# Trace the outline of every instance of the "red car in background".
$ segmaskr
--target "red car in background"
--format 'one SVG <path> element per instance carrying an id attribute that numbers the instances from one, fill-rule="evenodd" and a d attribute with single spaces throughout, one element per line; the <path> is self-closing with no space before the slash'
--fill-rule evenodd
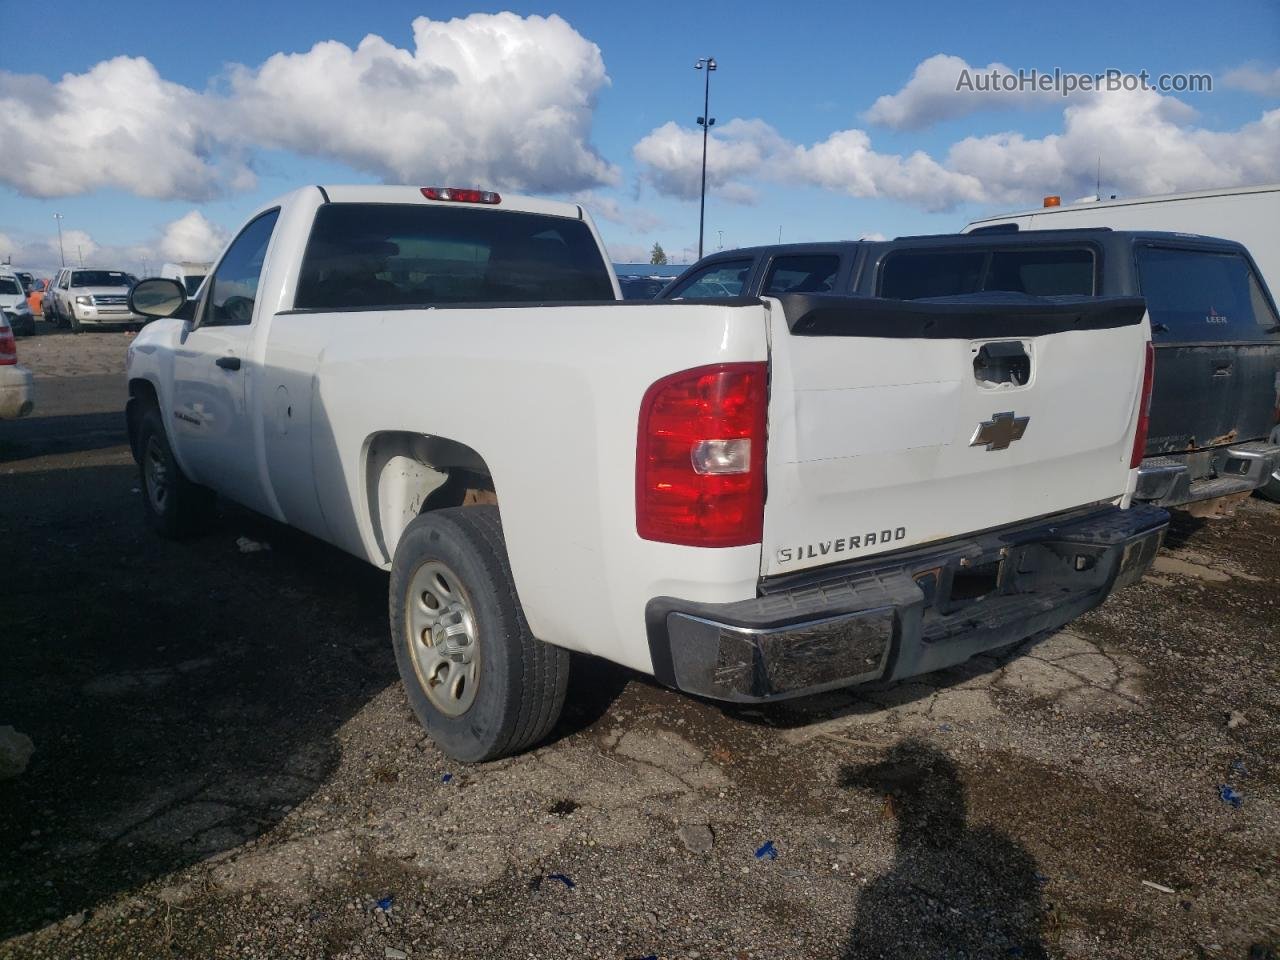
<path id="1" fill-rule="evenodd" d="M 34 281 L 29 290 L 27 297 L 27 302 L 33 314 L 43 314 L 43 301 L 45 293 L 51 281 L 50 278 L 43 278 Z"/>

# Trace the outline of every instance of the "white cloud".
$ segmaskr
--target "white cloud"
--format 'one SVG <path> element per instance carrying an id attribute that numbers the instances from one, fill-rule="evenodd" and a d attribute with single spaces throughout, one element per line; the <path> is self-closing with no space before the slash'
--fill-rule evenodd
<path id="1" fill-rule="evenodd" d="M 626 226 L 639 233 L 647 233 L 664 225 L 663 218 L 640 206 L 627 207 L 614 198 L 591 191 L 584 191 L 571 196 L 572 201 L 579 204 L 597 221 L 602 220 L 622 226 Z"/>
<path id="2" fill-rule="evenodd" d="M 630 242 L 616 242 L 606 241 L 605 244 L 608 255 L 612 263 L 647 263 L 651 257 L 652 244 L 645 244 Z"/>
<path id="3" fill-rule="evenodd" d="M 855 129 L 838 132 L 812 147 L 797 147 L 794 156 L 794 176 L 804 182 L 830 190 L 839 190 L 858 197 L 885 197 L 903 201 L 930 211 L 948 210 L 962 202 L 980 200 L 983 196 L 983 185 L 970 175 L 947 170 L 922 151 L 917 151 L 906 157 L 879 153 L 872 149 L 870 137 L 865 131 Z"/>
<path id="4" fill-rule="evenodd" d="M 877 152 L 866 130 L 839 130 L 812 146 L 790 143 L 761 121 L 732 121 L 712 137 L 707 181 L 726 200 L 754 195 L 758 181 L 801 183 L 855 196 L 895 199 L 927 211 L 946 211 L 964 203 L 1017 203 L 1034 201 L 1046 194 L 1076 195 L 1093 189 L 1099 159 L 1104 187 L 1123 194 L 1136 195 L 1280 181 L 1280 108 L 1263 114 L 1258 120 L 1234 130 L 1215 131 L 1195 126 L 1196 112 L 1184 102 L 1148 91 L 1111 93 L 1081 98 L 1065 109 L 1062 131 L 1033 139 L 1013 131 L 962 139 L 937 159 L 921 151 L 903 155 Z M 697 198 L 701 135 L 668 122 L 641 140 L 634 149 L 645 179 L 662 193 L 684 199 Z"/>
<path id="5" fill-rule="evenodd" d="M 276 54 L 256 69 L 237 67 L 231 71 L 228 119 L 252 143 L 339 160 L 393 182 L 433 182 L 553 193 L 618 182 L 619 174 L 587 142 L 598 92 L 609 83 L 599 49 L 558 16 L 523 18 L 511 13 L 477 14 L 440 23 L 421 16 L 413 22 L 414 50 L 400 49 L 377 35 L 366 36 L 354 50 L 336 41 L 321 42 L 304 54 Z"/>
<path id="6" fill-rule="evenodd" d="M 980 198 L 982 189 L 967 176 L 947 171 L 921 151 L 906 157 L 873 151 L 868 134 L 860 130 L 838 131 L 822 142 L 808 147 L 789 142 L 764 121 L 733 119 L 713 132 L 708 143 L 707 175 L 708 190 L 731 202 L 754 202 L 756 191 L 746 180 L 759 179 L 800 183 L 863 197 L 887 197 L 912 203 L 931 210 L 952 208 L 957 202 Z M 644 137 L 632 151 L 642 168 L 642 176 L 661 193 L 683 199 L 696 199 L 700 192 L 702 134 L 669 122 Z"/>
<path id="7" fill-rule="evenodd" d="M 1036 90 L 979 90 L 976 80 L 958 91 L 957 87 L 966 70 L 971 78 L 994 72 L 1004 75 L 1015 73 L 1007 66 L 996 61 L 984 67 L 973 67 L 962 58 L 945 54 L 938 54 L 921 61 L 906 84 L 898 92 L 879 97 L 862 116 L 867 122 L 896 129 L 912 130 L 927 127 L 941 121 L 964 116 L 986 109 L 1012 109 L 1038 107 L 1059 102 L 1063 99 L 1057 92 Z"/>
<path id="8" fill-rule="evenodd" d="M 1258 120 L 1231 131 L 1214 131 L 1192 126 L 1193 111 L 1180 101 L 1151 92 L 1109 93 L 1066 108 L 1063 132 L 1032 140 L 1013 133 L 967 138 L 952 146 L 945 165 L 982 183 L 986 200 L 1005 202 L 1029 201 L 1049 193 L 1069 195 L 1092 191 L 1101 159 L 1103 188 L 1125 195 L 1154 194 L 1272 182 L 1280 178 L 1280 108 L 1266 113 Z"/>
<path id="9" fill-rule="evenodd" d="M 212 261 L 226 244 L 229 238 L 228 231 L 210 222 L 197 210 L 193 210 L 182 217 L 169 223 L 164 227 L 157 245 L 158 256 L 170 261 Z"/>
<path id="10" fill-rule="evenodd" d="M 249 175 L 230 149 L 216 155 L 209 131 L 209 107 L 204 97 L 185 87 L 163 80 L 148 60 L 122 56 L 99 63 L 83 74 L 68 74 L 55 84 L 42 77 L 0 72 L 0 116 L 5 117 L 4 160 L 0 165 L 0 181 L 30 196 L 53 197 L 88 192 L 104 187 L 117 187 L 143 197 L 205 199 L 219 192 L 230 177 L 242 181 Z"/>
<path id="11" fill-rule="evenodd" d="M 1250 63 L 1231 70 L 1223 75 L 1221 82 L 1224 86 L 1243 90 L 1265 96 L 1280 97 L 1280 67 L 1269 70 L 1257 64 Z"/>
<path id="12" fill-rule="evenodd" d="M 0 182 L 34 197 L 66 196 L 111 186 L 145 197 L 201 200 L 253 186 L 252 150 L 269 147 L 339 161 L 386 180 L 416 183 L 431 181 L 541 192 L 566 192 L 619 182 L 619 171 L 601 157 L 588 140 L 598 94 L 609 83 L 600 50 L 559 17 L 501 15 L 478 14 L 442 22 L 421 17 L 413 21 L 414 48 L 405 50 L 371 34 L 354 49 L 335 41 L 321 42 L 305 53 L 276 54 L 257 67 L 231 65 L 222 93 L 202 92 L 165 80 L 145 58 L 117 57 L 54 83 L 42 77 L 0 72 L 0 112 L 7 126 Z"/>
<path id="13" fill-rule="evenodd" d="M 33 235 L 16 231 L 0 232 L 0 258 L 10 256 L 14 265 L 47 276 L 61 265 L 64 252 L 66 264 L 72 266 L 80 264 L 139 272 L 146 266 L 156 274 L 164 260 L 212 260 L 220 251 L 228 235 L 222 228 L 211 223 L 198 211 L 193 210 L 185 215 L 156 228 L 154 239 L 144 243 L 117 245 L 100 243 L 85 230 L 63 229 L 61 252 L 57 233 Z"/>
<path id="14" fill-rule="evenodd" d="M 755 191 L 742 183 L 740 178 L 758 176 L 784 162 L 792 147 L 775 130 L 762 120 L 733 119 L 722 126 L 712 128 L 707 145 L 707 190 L 730 202 L 748 204 L 756 201 Z M 642 166 L 644 178 L 663 194 L 684 199 L 695 199 L 700 195 L 703 136 L 701 129 L 684 128 L 672 121 L 652 131 L 633 147 L 633 157 Z"/>

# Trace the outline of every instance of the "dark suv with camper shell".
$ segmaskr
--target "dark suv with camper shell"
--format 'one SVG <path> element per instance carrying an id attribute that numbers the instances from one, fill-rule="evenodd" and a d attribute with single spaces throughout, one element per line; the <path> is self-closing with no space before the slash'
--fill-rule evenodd
<path id="1" fill-rule="evenodd" d="M 1086 229 L 1016 232 L 996 228 L 972 233 L 897 238 L 893 240 L 778 245 L 719 252 L 696 263 L 669 284 L 660 298 L 756 296 L 790 292 L 855 294 L 902 300 L 948 298 L 1005 291 L 1010 297 L 1144 296 L 1148 304 L 1156 359 L 1148 438 L 1135 497 L 1164 506 L 1183 506 L 1251 492 L 1266 483 L 1280 466 L 1280 447 L 1268 439 L 1280 416 L 1280 322 L 1274 301 L 1245 246 L 1232 241 L 1187 234 Z"/>

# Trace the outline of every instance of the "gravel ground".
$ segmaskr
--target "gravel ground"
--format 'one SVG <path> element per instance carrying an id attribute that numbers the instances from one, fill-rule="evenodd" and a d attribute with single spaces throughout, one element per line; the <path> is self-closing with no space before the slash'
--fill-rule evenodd
<path id="1" fill-rule="evenodd" d="M 871 957 L 1272 958 L 1280 940 L 1280 679 L 1276 587 L 1280 579 L 1280 508 L 1254 499 L 1225 521 L 1178 520 L 1153 574 L 1056 635 L 882 692 L 835 694 L 766 709 L 733 709 L 668 692 L 642 677 L 598 661 L 576 661 L 568 709 L 551 742 L 528 754 L 478 768 L 453 765 L 422 736 L 399 688 L 385 625 L 385 575 L 308 538 L 228 506 L 216 531 L 188 544 L 163 543 L 146 532 L 119 414 L 126 333 L 26 338 L 20 355 L 39 377 L 36 419 L 0 426 L 0 521 L 6 588 L 0 598 L 0 720 L 31 736 L 37 749 L 25 774 L 0 783 L 0 957 L 614 958 Z M 239 536 L 271 544 L 269 552 L 240 553 Z"/>

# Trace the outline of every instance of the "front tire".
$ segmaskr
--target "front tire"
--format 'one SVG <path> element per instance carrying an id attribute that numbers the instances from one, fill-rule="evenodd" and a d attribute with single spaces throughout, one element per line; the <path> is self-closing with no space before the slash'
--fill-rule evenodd
<path id="1" fill-rule="evenodd" d="M 212 491 L 193 483 L 185 477 L 173 454 L 165 433 L 160 411 L 152 404 L 141 416 L 138 437 L 139 468 L 145 515 L 151 528 L 167 539 L 181 539 L 206 530 L 213 516 L 215 501 Z"/>
<path id="2" fill-rule="evenodd" d="M 81 333 L 83 328 L 81 323 L 77 316 L 76 316 L 73 311 L 69 318 L 69 325 L 72 333 L 77 334 Z"/>
<path id="3" fill-rule="evenodd" d="M 444 753 L 463 762 L 480 762 L 523 751 L 547 737 L 558 719 L 565 699 L 570 658 L 567 651 L 533 637 L 518 601 L 506 551 L 498 508 L 490 504 L 433 511 L 412 520 L 398 543 L 392 565 L 389 596 L 391 630 L 397 662 L 409 702 L 424 728 Z"/>

